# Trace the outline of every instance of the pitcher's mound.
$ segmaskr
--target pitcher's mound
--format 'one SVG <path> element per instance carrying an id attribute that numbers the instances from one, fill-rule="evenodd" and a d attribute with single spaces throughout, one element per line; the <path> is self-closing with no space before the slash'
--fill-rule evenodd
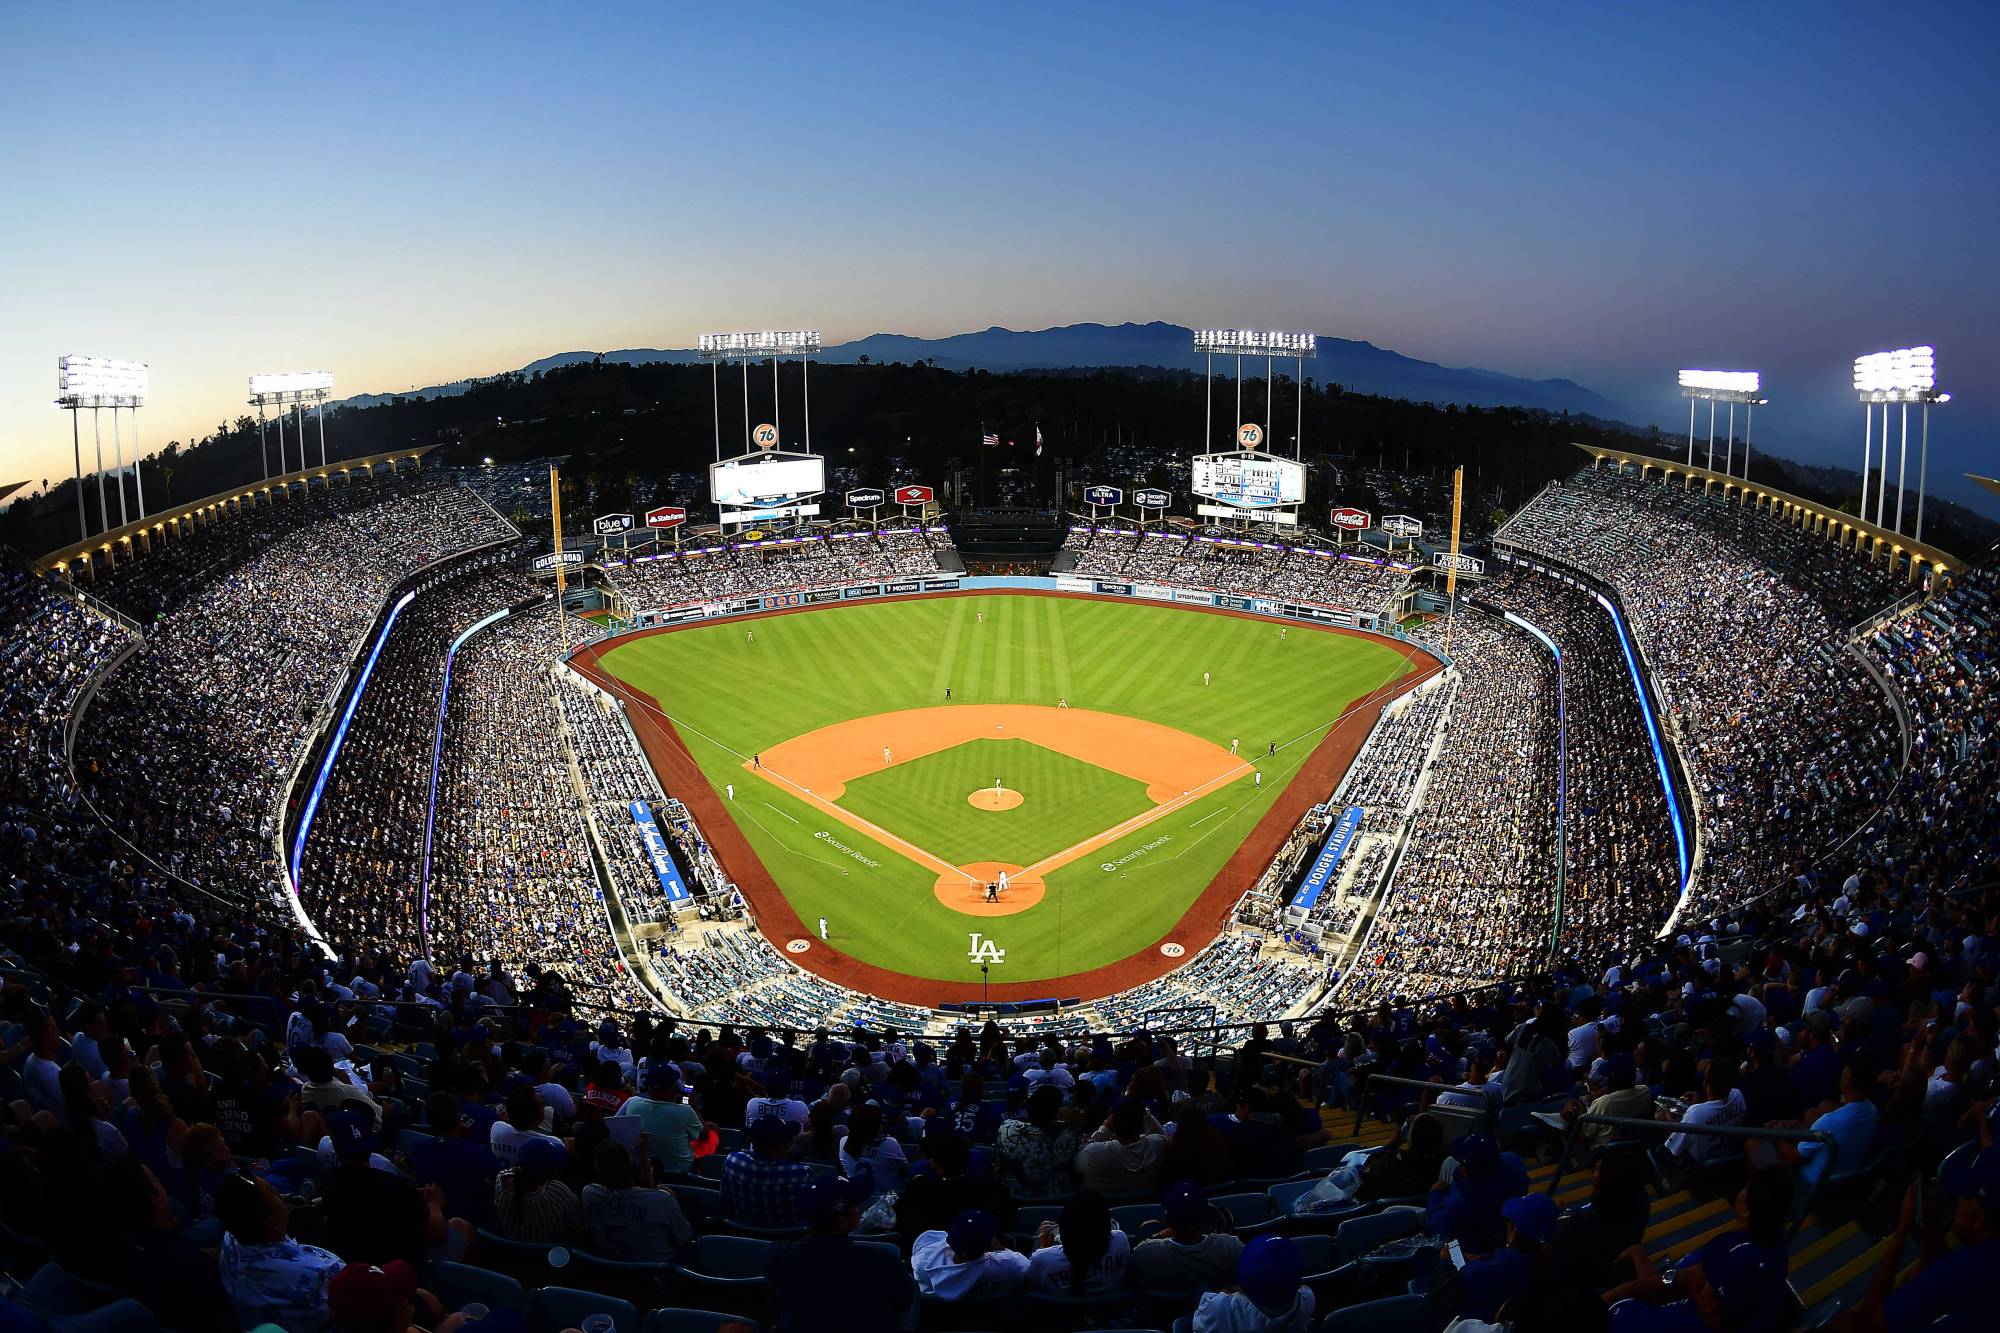
<path id="1" fill-rule="evenodd" d="M 968 915 L 987 917 L 1009 915 L 1024 911 L 1040 902 L 1045 892 L 1044 882 L 1038 877 L 1023 877 L 1019 866 L 1006 863 L 969 863 L 958 867 L 959 873 L 940 875 L 933 890 L 939 901 L 949 908 Z M 987 885 L 996 883 L 1002 870 L 1008 874 L 1010 883 L 997 902 L 986 902 Z"/>
<path id="2" fill-rule="evenodd" d="M 981 788 L 970 794 L 967 801 L 974 807 L 982 810 L 997 811 L 1013 809 L 1020 805 L 1024 798 L 1020 792 L 1010 789 Z"/>

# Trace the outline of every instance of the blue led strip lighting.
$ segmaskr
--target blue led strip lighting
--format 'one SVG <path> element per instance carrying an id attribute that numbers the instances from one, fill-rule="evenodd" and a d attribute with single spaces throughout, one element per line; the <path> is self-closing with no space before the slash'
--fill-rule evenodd
<path id="1" fill-rule="evenodd" d="M 428 938 L 428 905 L 430 890 L 436 796 L 441 764 L 442 746 L 453 664 L 458 649 L 477 633 L 507 616 L 510 612 L 504 609 L 480 620 L 469 627 L 449 646 L 445 662 L 434 742 L 433 762 L 429 782 L 422 863 L 419 915 L 420 946 L 424 957 L 429 957 Z"/>
<path id="2" fill-rule="evenodd" d="M 301 818 L 292 853 L 291 867 L 294 895 L 298 894 L 303 851 L 324 787 L 331 774 L 348 728 L 380 654 L 401 612 L 416 596 L 416 592 L 407 592 L 396 602 L 370 653 L 361 675 L 352 692 L 339 725 L 331 741 Z"/>
<path id="3" fill-rule="evenodd" d="M 1601 594 L 1593 593 L 1595 599 L 1610 617 L 1617 632 L 1633 682 L 1652 749 L 1676 839 L 1680 872 L 1680 896 L 1684 902 L 1689 886 L 1691 870 L 1687 836 L 1675 794 L 1668 764 L 1631 642 L 1621 615 L 1615 604 Z"/>

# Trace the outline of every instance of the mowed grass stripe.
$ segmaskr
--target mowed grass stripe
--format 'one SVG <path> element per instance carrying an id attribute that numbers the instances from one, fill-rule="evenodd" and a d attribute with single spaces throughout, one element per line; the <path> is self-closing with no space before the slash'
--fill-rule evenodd
<path id="1" fill-rule="evenodd" d="M 995 670 L 993 687 L 996 698 L 1013 701 L 1014 661 L 1014 632 L 1018 609 L 1013 603 L 1017 599 L 1009 599 L 999 608 L 997 616 L 989 617 L 989 624 L 995 622 L 994 649 Z"/>
<path id="2" fill-rule="evenodd" d="M 1272 622 L 1189 612 L 1164 605 L 967 594 L 954 597 L 847 605 L 749 622 L 758 641 L 745 650 L 743 622 L 717 622 L 631 641 L 603 655 L 604 668 L 654 696 L 677 723 L 718 796 L 734 781 L 741 802 L 751 783 L 796 825 L 758 806 L 740 827 L 803 920 L 828 917 L 837 947 L 869 962 L 907 975 L 965 980 L 968 930 L 986 927 L 1008 953 L 1008 981 L 1042 981 L 1116 961 L 1151 945 L 1180 918 L 1308 756 L 1318 732 L 1400 667 L 1398 650 L 1384 643 L 1301 628 L 1282 642 Z M 1232 783 L 1050 875 L 1048 897 L 1028 911 L 987 923 L 951 910 L 934 897 L 935 875 L 811 805 L 741 771 L 739 757 L 842 720 L 943 702 L 938 673 L 950 675 L 956 700 L 1071 704 L 1157 721 L 1226 746 L 1232 735 L 1265 771 L 1263 786 Z M 939 855 L 939 821 L 914 813 L 922 828 L 877 819 L 885 829 Z M 1001 618 L 1013 617 L 1008 696 L 996 697 Z M 1050 775 L 1046 792 L 1025 790 L 1024 816 L 1060 796 L 1060 780 Z M 1091 832 L 1112 827 L 1131 811 L 1110 804 L 1092 811 Z M 1204 691 L 1198 678 L 1202 662 L 1224 665 L 1215 685 Z M 1313 733 L 1271 761 L 1264 748 Z M 967 786 L 937 794 L 936 802 L 965 801 Z"/>

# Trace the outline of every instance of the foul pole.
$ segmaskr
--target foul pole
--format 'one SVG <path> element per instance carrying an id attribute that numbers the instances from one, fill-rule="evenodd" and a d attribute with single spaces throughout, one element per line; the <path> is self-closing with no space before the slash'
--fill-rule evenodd
<path id="1" fill-rule="evenodd" d="M 1461 528 L 1463 477 L 1463 466 L 1459 465 L 1454 472 L 1454 491 L 1450 548 L 1450 558 L 1447 571 L 1447 590 L 1448 616 L 1443 648 L 1444 653 L 1449 656 L 1451 633 L 1455 618 L 1455 592 Z"/>
<path id="2" fill-rule="evenodd" d="M 557 629 L 563 646 L 567 647 L 566 624 L 564 620 L 565 583 L 562 550 L 559 486 L 559 469 L 553 462 L 550 467 L 550 480 L 552 511 L 552 525 L 555 559 L 555 571 L 557 594 L 555 605 Z"/>

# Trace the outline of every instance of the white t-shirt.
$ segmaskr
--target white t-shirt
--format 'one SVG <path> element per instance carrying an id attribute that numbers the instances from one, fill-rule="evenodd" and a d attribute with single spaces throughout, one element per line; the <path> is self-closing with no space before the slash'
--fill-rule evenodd
<path id="1" fill-rule="evenodd" d="M 518 1130 L 505 1120 L 496 1120 L 491 1127 L 489 1145 L 495 1157 L 506 1167 L 511 1168 L 516 1165 L 522 1144 L 532 1139 L 539 1139 L 553 1143 L 560 1147 L 564 1146 L 561 1139 L 535 1131 Z"/>
<path id="2" fill-rule="evenodd" d="M 1027 1283 L 1030 1290 L 1060 1294 L 1095 1295 L 1117 1290 L 1121 1287 L 1131 1254 L 1129 1240 L 1122 1231 L 1113 1230 L 1108 1248 L 1093 1271 L 1089 1273 L 1080 1288 L 1076 1287 L 1070 1258 L 1060 1244 L 1038 1249 L 1030 1259 Z"/>
<path id="3" fill-rule="evenodd" d="M 747 1100 L 744 1118 L 745 1126 L 753 1125 L 766 1114 L 777 1114 L 792 1124 L 802 1133 L 809 1126 L 809 1108 L 804 1102 L 793 1098 L 772 1098 L 759 1096 Z"/>
<path id="4" fill-rule="evenodd" d="M 1028 1257 L 1010 1249 L 997 1250 L 962 1264 L 954 1262 L 945 1230 L 920 1233 L 913 1244 L 911 1262 L 913 1275 L 920 1291 L 949 1300 L 990 1299 L 1008 1296 L 1021 1288 L 1029 1268 Z"/>
<path id="5" fill-rule="evenodd" d="M 1593 1020 L 1581 1024 L 1571 1029 L 1568 1034 L 1569 1065 L 1573 1068 L 1587 1066 L 1599 1053 L 1600 1043 L 1597 1023 Z"/>
<path id="6" fill-rule="evenodd" d="M 1701 1102 L 1688 1108 L 1681 1119 L 1683 1124 L 1737 1125 L 1743 1120 L 1747 1107 L 1740 1089 L 1732 1088 L 1726 1100 Z M 1675 1133 L 1666 1140 L 1665 1146 L 1668 1153 L 1686 1156 L 1694 1162 L 1704 1162 L 1719 1153 L 1737 1146 L 1729 1140 L 1716 1136 Z"/>

